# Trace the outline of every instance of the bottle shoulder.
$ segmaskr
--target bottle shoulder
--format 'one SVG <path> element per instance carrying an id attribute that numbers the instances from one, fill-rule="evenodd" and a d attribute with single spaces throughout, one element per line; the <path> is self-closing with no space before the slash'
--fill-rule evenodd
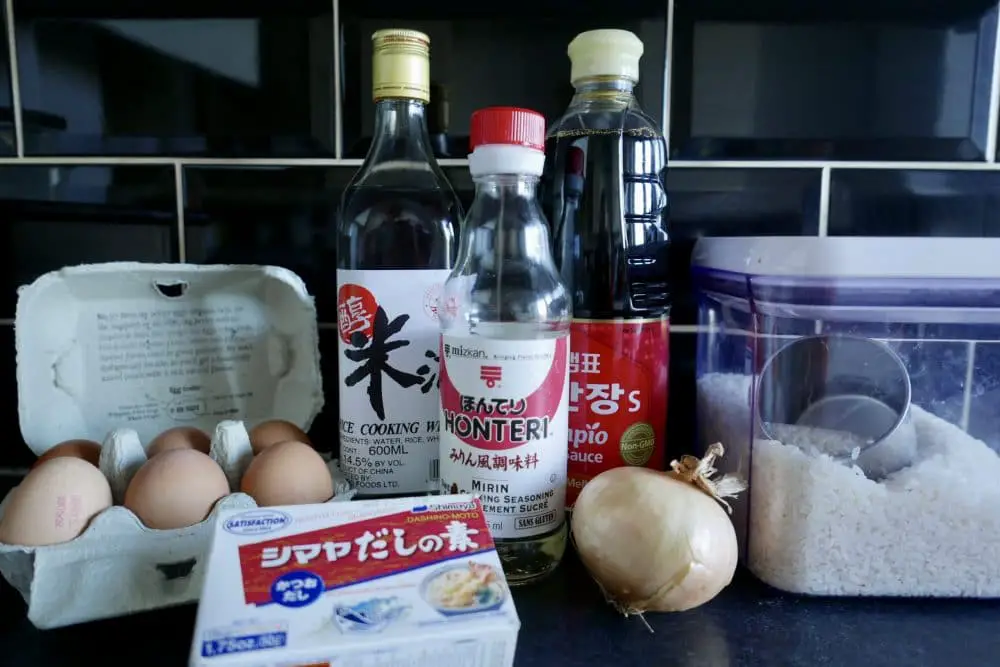
<path id="1" fill-rule="evenodd" d="M 598 131 L 611 131 L 617 133 L 628 133 L 663 141 L 662 131 L 657 122 L 651 117 L 634 100 L 627 105 L 594 103 L 581 105 L 571 105 L 563 115 L 551 125 L 547 133 L 549 139 L 563 135 L 583 134 Z"/>

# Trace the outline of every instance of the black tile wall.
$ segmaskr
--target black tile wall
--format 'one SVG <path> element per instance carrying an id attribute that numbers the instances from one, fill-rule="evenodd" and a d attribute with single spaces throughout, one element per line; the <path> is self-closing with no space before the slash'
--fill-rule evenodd
<path id="1" fill-rule="evenodd" d="M 475 109 L 493 105 L 521 106 L 541 112 L 551 123 L 562 114 L 574 93 L 569 81 L 570 63 L 565 51 L 569 42 L 578 32 L 599 27 L 616 27 L 631 30 L 644 41 L 645 51 L 640 63 L 641 82 L 635 91 L 642 107 L 662 125 L 666 19 L 666 2 L 627 3 L 617 18 L 583 16 L 577 11 L 563 13 L 567 3 L 543 2 L 530 10 L 530 22 L 514 13 L 498 14 L 492 5 L 493 15 L 470 8 L 454 14 L 413 3 L 411 8 L 402 8 L 388 20 L 382 3 L 342 2 L 344 71 L 343 85 L 344 157 L 363 157 L 370 143 L 375 110 L 371 98 L 371 33 L 386 26 L 420 29 L 431 37 L 432 100 L 427 112 L 431 134 L 439 136 L 441 157 L 465 158 L 468 153 L 469 118 Z"/>
<path id="2" fill-rule="evenodd" d="M 729 1 L 675 0 L 672 108 L 672 153 L 682 159 L 746 158 L 751 159 L 912 160 L 981 160 L 985 156 L 997 15 L 996 3 L 986 0 L 943 3 L 894 1 L 797 3 L 787 0 L 746 3 Z"/>
<path id="3" fill-rule="evenodd" d="M 894 236 L 1000 236 L 1000 172 L 991 171 L 893 170 L 833 170 L 831 177 L 831 195 L 828 234 L 835 235 Z"/>
<path id="4" fill-rule="evenodd" d="M 572 93 L 566 45 L 577 32 L 594 27 L 621 27 L 634 31 L 646 44 L 637 91 L 640 104 L 669 131 L 673 158 L 686 161 L 670 170 L 672 316 L 670 454 L 682 454 L 691 440 L 697 321 L 689 274 L 691 247 L 702 236 L 773 235 L 1000 236 L 1000 172 L 991 165 L 990 98 L 998 15 L 994 0 L 844 0 L 806 4 L 797 0 L 674 0 L 671 26 L 667 0 L 629 0 L 587 7 L 567 0 L 537 0 L 506 3 L 310 0 L 224 2 L 220 0 L 12 0 L 19 96 L 13 95 L 6 29 L 0 32 L 0 228 L 5 240 L 0 273 L 0 344 L 8 344 L 0 368 L 8 401 L 0 425 L 17 427 L 12 326 L 17 286 L 61 265 L 112 260 L 266 263 L 288 267 L 305 278 L 319 308 L 326 407 L 311 431 L 323 451 L 336 449 L 335 218 L 341 193 L 363 157 L 372 129 L 370 33 L 384 27 L 410 27 L 430 34 L 433 99 L 427 114 L 441 157 L 465 158 L 470 112 L 490 104 L 528 106 L 553 119 L 562 113 Z M 1000 448 L 994 410 L 956 410 L 964 384 L 940 376 L 941 369 L 974 360 L 974 394 L 991 405 L 1000 347 L 981 338 L 974 353 L 962 336 L 942 333 L 934 344 L 909 344 L 905 352 L 914 365 L 914 390 L 939 413 Z M 443 168 L 467 208 L 475 189 L 463 162 L 448 161 Z M 18 443 L 0 452 L 0 468 L 25 465 L 33 456 Z M 16 158 L 14 97 L 20 99 L 24 158 Z M 823 167 L 830 168 L 828 218 L 821 220 Z M 184 225 L 178 230 L 175 168 L 179 166 Z M 874 164 L 894 161 L 933 161 L 939 164 Z"/>
<path id="5" fill-rule="evenodd" d="M 335 322 L 336 299 L 335 250 L 336 239 L 335 216 L 340 196 L 354 169 L 348 168 L 284 167 L 189 167 L 184 171 L 185 191 L 185 238 L 186 260 L 195 263 L 241 263 L 278 265 L 292 270 L 302 277 L 316 300 L 320 321 Z"/>
<path id="6" fill-rule="evenodd" d="M 329 452 L 335 455 L 339 454 L 338 402 L 339 398 L 337 390 L 339 377 L 338 372 L 338 342 L 339 334 L 335 329 L 325 328 L 320 331 L 319 342 L 324 389 L 325 404 L 323 409 L 314 421 L 309 431 L 310 438 L 317 449 L 324 452 Z"/>
<path id="7" fill-rule="evenodd" d="M 0 38 L 0 83 L 0 156 L 16 154 L 14 124 L 15 126 L 10 71 L 9 55 L 6 30 Z M 36 110 L 24 109 L 23 114 L 25 124 L 41 125 L 53 120 Z M 6 8 L 2 7 L 0 11 L 0 17 L 6 18 Z"/>
<path id="8" fill-rule="evenodd" d="M 776 169 L 760 168 L 738 169 L 692 168 L 671 170 L 668 174 L 668 189 L 673 240 L 670 251 L 671 285 L 675 292 L 671 319 L 674 324 L 692 325 L 697 322 L 696 309 L 690 275 L 690 254 L 696 240 L 703 236 L 785 235 L 813 235 L 817 234 L 821 184 L 821 172 L 817 169 Z"/>
<path id="9" fill-rule="evenodd" d="M 172 262 L 178 260 L 175 190 L 173 170 L 170 166 L 0 166 L 0 285 L 0 318 L 13 318 L 17 287 L 30 282 L 44 273 L 67 265 L 112 261 Z"/>
<path id="10" fill-rule="evenodd" d="M 332 156 L 334 151 L 333 40 L 332 2 L 291 0 L 280 2 L 203 3 L 46 2 L 19 0 L 14 3 L 15 29 L 22 102 L 26 109 L 45 113 L 46 123 L 25 122 L 25 153 L 43 155 L 103 155 Z"/>
<path id="11" fill-rule="evenodd" d="M 15 434 L 15 438 L 10 436 L 0 450 L 0 467 L 26 467 L 37 458 L 18 436 L 18 415 L 17 388 L 15 376 L 16 364 L 16 356 L 14 350 L 14 327 L 0 327 L 0 399 L 3 403 L 0 407 L 0 423 L 7 432 Z"/>

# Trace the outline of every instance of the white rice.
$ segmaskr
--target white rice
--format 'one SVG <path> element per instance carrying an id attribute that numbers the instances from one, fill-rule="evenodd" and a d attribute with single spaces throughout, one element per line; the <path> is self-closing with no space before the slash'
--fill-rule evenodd
<path id="1" fill-rule="evenodd" d="M 865 477 L 859 468 L 832 459 L 818 450 L 825 444 L 808 433 L 800 434 L 794 444 L 760 439 L 754 443 L 749 495 L 749 540 L 744 542 L 749 570 L 768 584 L 787 591 L 812 594 L 859 595 L 1000 597 L 1000 456 L 981 441 L 918 406 L 912 406 L 913 423 L 918 440 L 914 464 L 878 482 Z M 727 448 L 723 469 L 747 474 L 750 434 L 749 376 L 710 373 L 698 380 L 698 427 L 705 444 L 720 440 Z M 747 511 L 746 497 L 735 517 L 737 527 Z"/>

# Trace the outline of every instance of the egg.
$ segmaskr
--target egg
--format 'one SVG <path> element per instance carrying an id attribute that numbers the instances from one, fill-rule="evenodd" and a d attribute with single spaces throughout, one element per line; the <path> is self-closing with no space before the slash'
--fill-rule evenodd
<path id="1" fill-rule="evenodd" d="M 0 543 L 33 546 L 51 545 L 69 541 L 80 535 L 95 516 L 112 505 L 111 489 L 106 478 L 95 466 L 80 458 L 72 456 L 57 456 L 42 463 L 30 471 L 12 493 L 0 522 Z"/>
<path id="2" fill-rule="evenodd" d="M 72 439 L 60 443 L 52 447 L 42 454 L 31 467 L 34 468 L 46 461 L 60 457 L 75 457 L 86 461 L 95 466 L 99 466 L 99 461 L 101 449 L 101 445 L 95 441 L 84 439 Z"/>
<path id="3" fill-rule="evenodd" d="M 174 449 L 161 452 L 144 463 L 129 483 L 124 500 L 124 506 L 131 510 L 147 527 L 155 529 L 175 529 L 197 524 L 206 518 L 217 501 L 229 493 L 228 481 L 220 466 L 209 456 L 194 449 Z"/>
<path id="4" fill-rule="evenodd" d="M 259 506 L 266 506 L 323 503 L 333 496 L 332 478 L 322 457 L 309 445 L 293 440 L 272 445 L 254 457 L 241 482 L 241 490 L 254 498 Z"/>
<path id="5" fill-rule="evenodd" d="M 252 448 L 255 455 L 273 445 L 281 442 L 294 441 L 303 443 L 311 446 L 312 442 L 303 430 L 290 422 L 283 420 L 269 420 L 259 424 L 252 429 L 249 434 Z"/>
<path id="6" fill-rule="evenodd" d="M 149 445 L 146 450 L 147 456 L 151 458 L 163 452 L 180 449 L 196 450 L 205 454 L 210 453 L 211 439 L 206 433 L 194 427 L 182 426 L 169 429 L 159 434 Z"/>

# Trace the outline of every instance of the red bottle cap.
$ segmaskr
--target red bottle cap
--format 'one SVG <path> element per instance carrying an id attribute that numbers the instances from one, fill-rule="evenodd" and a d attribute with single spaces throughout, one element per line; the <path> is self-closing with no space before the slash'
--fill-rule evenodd
<path id="1" fill-rule="evenodd" d="M 543 115 L 531 110 L 513 107 L 491 107 L 474 111 L 471 118 L 470 139 L 470 151 L 481 145 L 516 145 L 544 151 L 545 131 L 545 121 Z"/>

